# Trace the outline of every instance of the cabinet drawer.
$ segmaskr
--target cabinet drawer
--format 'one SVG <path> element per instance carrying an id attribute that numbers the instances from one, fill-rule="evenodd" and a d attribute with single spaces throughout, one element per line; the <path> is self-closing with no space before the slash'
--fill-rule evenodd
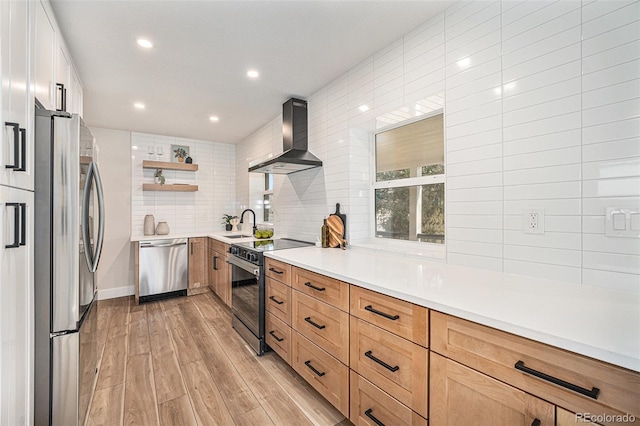
<path id="1" fill-rule="evenodd" d="M 350 313 L 382 328 L 425 347 L 428 347 L 428 310 L 424 307 L 420 306 L 353 285 L 350 290 Z"/>
<path id="2" fill-rule="evenodd" d="M 314 297 L 340 309 L 346 312 L 349 310 L 349 285 L 332 278 L 317 274 L 297 267 L 292 267 L 292 287 L 304 293 Z"/>
<path id="3" fill-rule="evenodd" d="M 294 290 L 292 293 L 292 327 L 299 332 L 346 365 L 348 365 L 349 359 L 349 315 L 334 307 Z"/>
<path id="4" fill-rule="evenodd" d="M 270 312 L 275 316 L 289 325 L 291 324 L 291 304 L 290 300 L 291 296 L 291 288 L 277 281 L 267 277 L 266 280 L 266 301 L 265 299 L 266 310 Z"/>
<path id="5" fill-rule="evenodd" d="M 527 392 L 577 413 L 632 414 L 640 419 L 640 374 L 573 353 L 458 318 L 432 311 L 431 316 L 431 350 L 512 385 Z M 567 388 L 568 387 L 536 376 L 536 372 L 540 372 L 593 393 L 591 397 Z M 531 369 L 528 373 L 521 369 Z"/>
<path id="6" fill-rule="evenodd" d="M 552 404 L 467 367 L 432 352 L 431 357 L 431 375 L 430 424 L 435 426 L 476 425 L 523 425 L 554 426 L 554 408 Z"/>
<path id="7" fill-rule="evenodd" d="M 286 324 L 269 312 L 266 312 L 266 325 L 265 323 L 266 330 L 266 342 L 287 364 L 291 364 L 291 360 L 290 356 L 291 350 L 291 328 Z"/>
<path id="8" fill-rule="evenodd" d="M 210 249 L 216 251 L 220 253 L 227 253 L 228 251 L 228 245 L 225 243 L 221 241 L 212 238 L 208 238 L 209 248 Z"/>
<path id="9" fill-rule="evenodd" d="M 349 368 L 330 355 L 294 330 L 292 330 L 292 341 L 291 364 L 294 369 L 326 399 L 348 418 L 349 415 Z"/>
<path id="10" fill-rule="evenodd" d="M 374 419 L 383 424 L 389 426 L 427 426 L 427 421 L 416 413 L 362 377 L 351 369 L 350 378 L 350 420 L 355 426 L 366 425 L 376 426 L 377 424 Z"/>
<path id="11" fill-rule="evenodd" d="M 276 260 L 269 258 L 265 258 L 265 275 L 281 282 L 287 285 L 291 286 L 291 272 L 292 268 L 289 264 Z"/>
<path id="12" fill-rule="evenodd" d="M 422 416 L 427 418 L 428 382 L 428 352 L 425 348 L 352 316 L 350 331 L 350 367 L 361 375 Z"/>

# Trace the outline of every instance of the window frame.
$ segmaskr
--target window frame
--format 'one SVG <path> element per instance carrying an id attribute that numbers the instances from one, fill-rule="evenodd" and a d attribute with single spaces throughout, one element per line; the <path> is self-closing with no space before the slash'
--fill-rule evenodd
<path id="1" fill-rule="evenodd" d="M 370 229 L 370 240 L 375 243 L 413 252 L 417 247 L 419 252 L 427 256 L 442 258 L 446 255 L 446 221 L 445 225 L 444 243 L 436 243 L 394 239 L 381 237 L 376 237 L 377 228 L 375 194 L 378 189 L 398 188 L 438 184 L 444 184 L 445 210 L 444 214 L 446 220 L 446 126 L 443 130 L 443 152 L 445 168 L 443 174 L 413 177 L 381 181 L 377 181 L 376 146 L 376 135 L 391 130 L 443 114 L 443 126 L 445 126 L 444 107 L 427 114 L 423 114 L 414 118 L 377 129 L 370 134 L 370 185 L 370 198 L 371 202 L 370 211 L 371 224 Z"/>

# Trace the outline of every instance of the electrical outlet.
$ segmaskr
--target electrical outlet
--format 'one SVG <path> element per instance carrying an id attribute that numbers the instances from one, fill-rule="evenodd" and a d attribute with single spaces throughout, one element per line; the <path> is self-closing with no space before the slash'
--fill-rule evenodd
<path id="1" fill-rule="evenodd" d="M 544 234 L 544 209 L 529 209 L 524 211 L 523 216 L 523 229 L 525 233 L 534 234 Z"/>

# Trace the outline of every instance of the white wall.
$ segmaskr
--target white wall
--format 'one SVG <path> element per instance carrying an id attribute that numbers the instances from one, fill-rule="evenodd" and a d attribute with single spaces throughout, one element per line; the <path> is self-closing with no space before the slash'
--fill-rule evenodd
<path id="1" fill-rule="evenodd" d="M 314 241 L 323 219 L 339 201 L 349 216 L 349 239 L 357 242 L 370 236 L 370 151 L 367 132 L 374 128 L 375 117 L 404 106 L 410 108 L 419 100 L 444 90 L 447 178 L 446 208 L 447 262 L 456 264 L 585 284 L 640 291 L 640 245 L 637 239 L 604 237 L 604 215 L 606 206 L 640 206 L 640 5 L 639 1 L 517 1 L 461 1 L 309 96 L 309 149 L 324 161 L 324 167 L 277 178 L 275 192 L 276 232 Z M 238 201 L 244 206 L 256 205 L 255 193 L 250 197 L 247 169 L 251 162 L 282 151 L 279 116 L 237 145 Z M 545 208 L 546 230 L 544 235 L 524 234 L 520 228 L 524 208 Z M 363 113 L 357 108 L 364 103 L 372 109 Z"/>
<path id="2" fill-rule="evenodd" d="M 144 215 L 153 214 L 157 225 L 158 221 L 167 221 L 171 231 L 169 235 L 180 233 L 205 233 L 225 229 L 221 223 L 223 214 L 237 214 L 235 200 L 235 145 L 139 133 L 133 132 L 131 139 L 131 156 L 129 160 L 132 168 L 130 184 L 132 192 L 132 205 L 131 228 L 132 235 L 143 235 Z M 163 147 L 164 151 L 163 161 L 170 161 L 170 150 L 172 144 L 189 146 L 193 163 L 198 165 L 198 171 L 192 172 L 163 170 L 167 184 L 176 183 L 198 184 L 198 192 L 159 192 L 142 190 L 143 183 L 153 183 L 154 169 L 142 169 L 142 161 L 148 158 L 148 147 Z"/>
<path id="3" fill-rule="evenodd" d="M 105 204 L 105 232 L 104 243 L 97 274 L 98 297 L 102 299 L 116 297 L 133 293 L 134 277 L 134 255 L 130 241 L 131 207 L 131 170 L 130 166 L 131 144 L 131 132 L 92 127 L 91 130 L 99 147 L 98 156 L 99 169 L 103 185 Z"/>

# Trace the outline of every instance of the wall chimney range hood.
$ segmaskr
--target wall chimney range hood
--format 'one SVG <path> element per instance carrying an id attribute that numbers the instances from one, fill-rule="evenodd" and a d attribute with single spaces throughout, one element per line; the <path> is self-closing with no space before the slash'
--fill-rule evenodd
<path id="1" fill-rule="evenodd" d="M 249 172 L 269 173 L 278 174 L 289 174 L 304 170 L 322 166 L 322 161 L 314 155 L 308 151 L 307 102 L 302 100 L 292 98 L 283 104 L 283 153 L 275 157 L 271 158 L 249 168 Z"/>

